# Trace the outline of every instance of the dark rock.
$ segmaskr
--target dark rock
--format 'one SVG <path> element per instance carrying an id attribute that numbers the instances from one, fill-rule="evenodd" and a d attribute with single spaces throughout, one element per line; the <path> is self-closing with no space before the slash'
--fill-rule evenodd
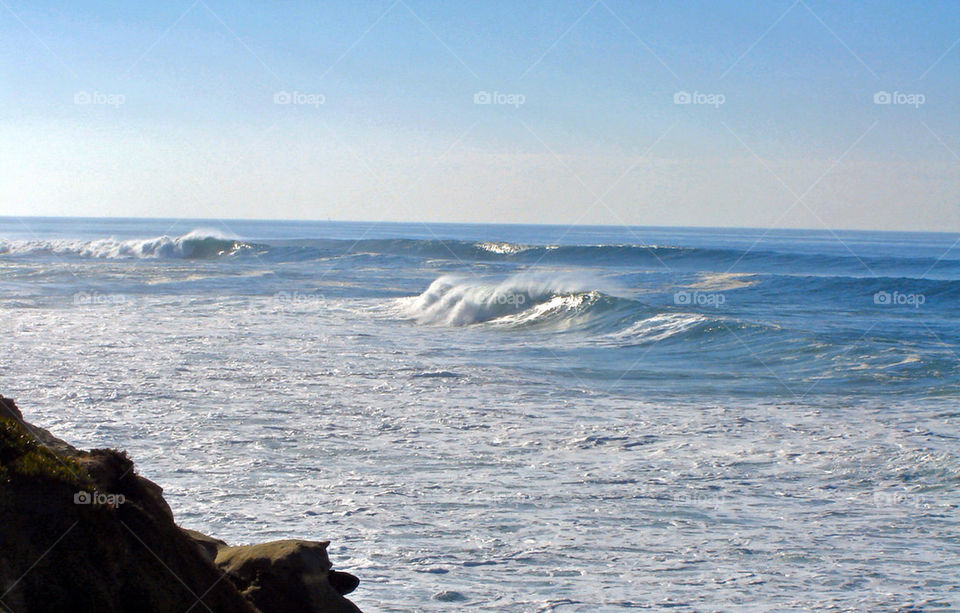
<path id="1" fill-rule="evenodd" d="M 37 427 L 25 421 L 20 410 L 12 399 L 0 396 L 0 418 L 11 418 L 18 422 L 44 446 L 58 454 L 68 455 L 72 456 L 80 453 L 80 451 L 71 445 L 60 439 L 54 436 L 48 431 L 42 428 Z"/>
<path id="2" fill-rule="evenodd" d="M 211 563 L 215 563 L 219 549 L 228 546 L 224 541 L 209 536 L 191 529 L 181 528 L 181 530 L 195 542 L 200 548 L 204 555 Z"/>
<path id="3" fill-rule="evenodd" d="M 337 593 L 344 596 L 354 591 L 358 587 L 360 582 L 358 578 L 351 574 L 345 572 L 333 570 L 328 570 L 328 580 L 330 584 Z"/>
<path id="4" fill-rule="evenodd" d="M 0 417 L 12 418 L 18 421 L 22 421 L 23 419 L 22 413 L 20 412 L 13 399 L 0 396 Z"/>
<path id="5" fill-rule="evenodd" d="M 216 559 L 217 565 L 228 574 L 244 595 L 264 613 L 358 613 L 359 609 L 343 596 L 357 587 L 359 580 L 347 573 L 333 571 L 326 551 L 329 543 L 294 540 L 282 540 L 263 544 L 221 548 Z"/>
<path id="6" fill-rule="evenodd" d="M 134 473 L 134 465 L 125 452 L 111 449 L 95 449 L 77 456 L 78 462 L 86 469 L 103 491 L 121 494 L 128 499 L 135 500 L 153 516 L 162 517 L 173 523 L 174 518 L 171 508 L 162 496 L 163 490 L 159 485 Z"/>

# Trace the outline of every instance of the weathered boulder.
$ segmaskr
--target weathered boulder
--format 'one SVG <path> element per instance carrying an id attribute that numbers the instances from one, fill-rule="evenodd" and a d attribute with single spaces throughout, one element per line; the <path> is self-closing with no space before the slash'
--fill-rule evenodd
<path id="1" fill-rule="evenodd" d="M 347 573 L 333 571 L 327 553 L 328 542 L 318 542 L 295 540 L 283 540 L 256 545 L 219 548 L 216 560 L 217 565 L 224 570 L 245 596 L 264 613 L 358 613 L 359 609 L 343 596 L 356 588 L 359 580 Z"/>
<path id="2" fill-rule="evenodd" d="M 218 552 L 220 548 L 228 546 L 226 542 L 204 534 L 198 531 L 184 528 L 180 529 L 191 538 L 200 548 L 205 557 L 212 563 L 215 563 Z"/>

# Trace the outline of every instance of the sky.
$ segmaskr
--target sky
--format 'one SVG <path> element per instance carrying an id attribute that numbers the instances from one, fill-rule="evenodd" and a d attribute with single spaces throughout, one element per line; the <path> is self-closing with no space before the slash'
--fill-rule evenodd
<path id="1" fill-rule="evenodd" d="M 307 219 L 960 231 L 960 2 L 828 2 L 816 0 L 753 2 L 669 2 L 610 0 L 442 2 L 431 0 L 348 2 L 255 2 L 216 0 L 94 2 L 1 0 L 0 5 L 0 215 Z"/>

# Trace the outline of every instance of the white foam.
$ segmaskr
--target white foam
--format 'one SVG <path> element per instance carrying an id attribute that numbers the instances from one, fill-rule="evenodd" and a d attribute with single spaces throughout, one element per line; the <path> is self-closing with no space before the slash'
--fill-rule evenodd
<path id="1" fill-rule="evenodd" d="M 216 230 L 198 229 L 178 237 L 163 236 L 140 239 L 119 240 L 113 237 L 89 240 L 75 239 L 34 239 L 10 241 L 0 241 L 0 254 L 11 255 L 30 255 L 46 253 L 56 255 L 68 255 L 104 259 L 133 258 L 174 258 L 195 257 L 201 255 L 204 247 L 211 248 L 220 255 L 248 248 L 249 246 Z"/>
<path id="2" fill-rule="evenodd" d="M 528 246 L 506 242 L 483 242 L 476 245 L 482 250 L 501 255 L 513 255 L 531 249 Z"/>

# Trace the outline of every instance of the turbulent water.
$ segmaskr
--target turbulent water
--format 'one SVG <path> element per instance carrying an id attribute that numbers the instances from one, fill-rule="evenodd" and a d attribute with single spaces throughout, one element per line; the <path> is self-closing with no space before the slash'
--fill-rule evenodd
<path id="1" fill-rule="evenodd" d="M 11 345 L 0 359 L 1 392 L 19 399 L 27 417 L 82 447 L 126 447 L 147 477 L 160 482 L 181 523 L 236 543 L 290 537 L 332 539 L 331 558 L 363 579 L 355 600 L 367 611 L 616 611 L 633 608 L 690 610 L 957 610 L 960 606 L 960 405 L 960 248 L 954 235 L 930 234 L 640 228 L 0 218 L 0 330 Z"/>

